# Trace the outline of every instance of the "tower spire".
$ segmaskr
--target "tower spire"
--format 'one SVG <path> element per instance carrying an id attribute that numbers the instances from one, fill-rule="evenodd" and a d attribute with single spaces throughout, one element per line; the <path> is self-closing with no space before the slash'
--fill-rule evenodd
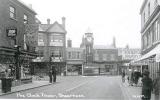
<path id="1" fill-rule="evenodd" d="M 112 44 L 115 49 L 116 47 L 116 40 L 114 35 L 113 40 L 113 44 Z"/>

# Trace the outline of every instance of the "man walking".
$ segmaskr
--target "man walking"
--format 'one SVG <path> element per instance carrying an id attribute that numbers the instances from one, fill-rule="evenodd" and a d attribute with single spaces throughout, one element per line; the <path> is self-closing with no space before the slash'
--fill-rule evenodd
<path id="1" fill-rule="evenodd" d="M 147 72 L 143 73 L 142 84 L 142 100 L 150 100 L 151 98 L 151 93 L 153 85 L 152 80 L 149 76 L 149 72 L 145 71 Z"/>

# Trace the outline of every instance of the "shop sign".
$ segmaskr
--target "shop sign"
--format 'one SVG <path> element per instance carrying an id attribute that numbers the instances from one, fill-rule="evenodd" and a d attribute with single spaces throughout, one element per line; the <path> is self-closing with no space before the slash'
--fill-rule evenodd
<path id="1" fill-rule="evenodd" d="M 157 54 L 156 55 L 156 62 L 160 62 L 160 53 L 159 53 Z"/>
<path id="2" fill-rule="evenodd" d="M 52 61 L 55 62 L 61 62 L 62 58 L 63 57 L 52 57 Z"/>
<path id="3" fill-rule="evenodd" d="M 63 42 L 50 42 L 50 46 L 63 46 Z"/>
<path id="4" fill-rule="evenodd" d="M 17 34 L 17 29 L 15 28 L 8 28 L 10 29 L 6 29 L 7 35 L 9 37 L 15 37 Z"/>

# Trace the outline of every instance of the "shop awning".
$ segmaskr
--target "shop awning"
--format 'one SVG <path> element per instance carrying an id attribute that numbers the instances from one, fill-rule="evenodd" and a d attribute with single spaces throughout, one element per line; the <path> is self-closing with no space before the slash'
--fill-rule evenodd
<path id="1" fill-rule="evenodd" d="M 134 61 L 135 62 L 144 60 L 150 57 L 159 53 L 160 51 L 160 44 L 158 45 L 153 49 L 151 51 L 144 55 L 140 58 Z"/>

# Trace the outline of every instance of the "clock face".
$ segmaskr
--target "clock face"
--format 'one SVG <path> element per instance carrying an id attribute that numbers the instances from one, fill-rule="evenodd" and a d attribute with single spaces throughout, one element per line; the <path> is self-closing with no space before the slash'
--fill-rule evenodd
<path id="1" fill-rule="evenodd" d="M 87 39 L 88 42 L 91 42 L 92 40 L 91 36 L 90 38 L 89 36 Z"/>

